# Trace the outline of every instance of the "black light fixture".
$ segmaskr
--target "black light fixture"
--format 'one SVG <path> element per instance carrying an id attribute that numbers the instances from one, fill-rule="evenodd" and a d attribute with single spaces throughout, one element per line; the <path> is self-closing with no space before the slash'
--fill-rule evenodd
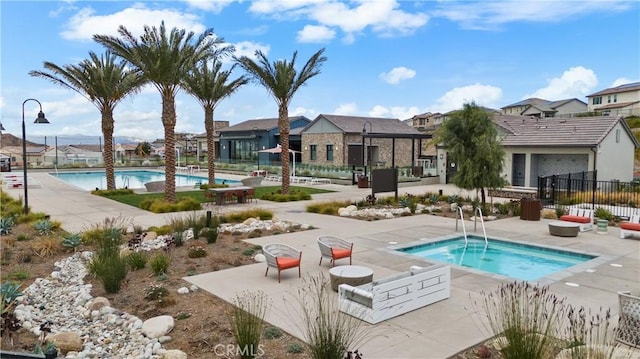
<path id="1" fill-rule="evenodd" d="M 1 122 L 0 124 L 0 131 L 5 131 L 6 130 L 2 124 Z"/>
<path id="2" fill-rule="evenodd" d="M 40 102 L 36 99 L 31 98 L 24 101 L 22 105 L 22 140 L 23 170 L 23 178 L 24 200 L 24 214 L 27 215 L 29 211 L 28 200 L 28 182 L 27 169 L 28 165 L 27 161 L 26 140 L 25 112 L 24 108 L 26 103 L 29 101 L 34 101 L 38 103 L 40 110 L 36 119 L 33 123 L 42 124 L 48 124 L 49 122 L 46 118 L 42 110 L 42 106 Z"/>
<path id="3" fill-rule="evenodd" d="M 364 167 L 364 175 L 367 176 L 366 163 L 365 141 L 365 137 L 367 134 L 366 126 L 368 123 L 369 127 L 369 135 L 372 131 L 372 125 L 370 121 L 365 121 L 363 125 L 362 134 L 362 163 Z M 369 147 L 371 147 L 371 136 L 369 142 Z"/>

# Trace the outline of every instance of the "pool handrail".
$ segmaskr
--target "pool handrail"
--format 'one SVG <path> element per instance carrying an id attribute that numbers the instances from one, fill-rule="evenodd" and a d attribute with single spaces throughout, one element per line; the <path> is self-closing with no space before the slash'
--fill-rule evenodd
<path id="1" fill-rule="evenodd" d="M 463 213 L 461 205 L 457 207 L 456 226 L 456 231 L 458 231 L 458 219 L 460 219 L 462 223 L 462 227 L 464 236 L 465 244 L 465 248 L 466 248 L 468 244 L 468 240 L 465 226 L 464 221 Z"/>
<path id="2" fill-rule="evenodd" d="M 485 240 L 485 249 L 488 245 L 488 240 L 484 223 L 481 207 L 477 206 L 479 207 L 476 207 L 476 215 L 474 221 L 474 231 L 477 231 L 477 220 L 478 216 L 480 217 L 480 221 L 482 226 L 484 238 Z"/>

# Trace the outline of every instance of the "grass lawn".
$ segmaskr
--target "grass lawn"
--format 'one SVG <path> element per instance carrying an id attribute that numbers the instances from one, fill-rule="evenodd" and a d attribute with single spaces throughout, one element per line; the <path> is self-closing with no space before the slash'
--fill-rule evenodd
<path id="1" fill-rule="evenodd" d="M 160 199 L 164 198 L 164 192 L 158 192 L 156 193 L 130 194 L 122 195 L 113 195 L 105 197 L 125 204 L 140 208 L 141 203 L 146 200 Z M 190 191 L 180 191 L 176 192 L 176 197 L 178 201 L 183 198 L 190 197 L 200 202 L 200 203 L 213 202 L 216 198 L 206 198 L 204 195 L 204 190 L 194 190 Z M 327 193 L 332 191 L 311 187 L 305 187 L 291 186 L 289 191 L 297 191 L 310 194 L 311 195 L 319 193 Z M 260 198 L 265 194 L 275 192 L 281 189 L 281 186 L 263 186 L 259 187 L 256 187 L 256 197 Z"/>

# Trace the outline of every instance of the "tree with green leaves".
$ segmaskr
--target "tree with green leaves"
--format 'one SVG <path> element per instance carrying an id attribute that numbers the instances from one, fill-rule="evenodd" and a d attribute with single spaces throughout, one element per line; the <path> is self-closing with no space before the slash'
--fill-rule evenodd
<path id="1" fill-rule="evenodd" d="M 173 28 L 170 32 L 166 30 L 164 20 L 159 27 L 144 25 L 144 32 L 138 40 L 126 27 L 120 26 L 118 30 L 119 37 L 104 35 L 93 35 L 94 40 L 124 59 L 140 72 L 145 80 L 153 85 L 160 92 L 162 103 L 162 113 L 161 118 L 164 129 L 165 149 L 165 188 L 164 199 L 169 202 L 175 202 L 175 174 L 176 170 L 175 137 L 176 114 L 175 99 L 182 85 L 186 74 L 194 68 L 197 63 L 216 55 L 223 40 L 215 35 L 212 29 L 208 29 L 196 38 L 195 34 L 182 29 Z"/>
<path id="2" fill-rule="evenodd" d="M 129 95 L 138 92 L 145 81 L 137 70 L 127 68 L 125 61 L 117 61 L 116 55 L 108 51 L 100 57 L 93 52 L 89 53 L 90 57 L 75 65 L 68 65 L 60 66 L 50 62 L 44 62 L 45 71 L 29 71 L 31 76 L 44 78 L 60 86 L 74 91 L 89 100 L 101 113 L 101 127 L 104 140 L 103 158 L 107 181 L 107 189 L 112 190 L 116 188 L 114 169 L 113 141 L 114 123 L 113 113 L 116 105 Z"/>
<path id="3" fill-rule="evenodd" d="M 222 63 L 219 58 L 214 58 L 210 67 L 207 61 L 203 61 L 189 72 L 184 80 L 184 88 L 189 93 L 201 104 L 204 110 L 204 121 L 207 139 L 207 152 L 208 182 L 212 184 L 215 183 L 215 160 L 214 137 L 214 111 L 221 100 L 230 96 L 238 90 L 241 86 L 246 84 L 250 80 L 245 76 L 241 76 L 235 79 L 230 80 L 231 73 L 237 64 L 233 64 L 228 70 L 222 70 Z"/>
<path id="4" fill-rule="evenodd" d="M 499 188 L 504 186 L 506 182 L 501 175 L 503 167 L 504 153 L 498 131 L 492 120 L 492 115 L 472 102 L 464 105 L 462 110 L 456 111 L 438 128 L 434 137 L 435 141 L 446 148 L 448 158 L 457 164 L 457 171 L 451 180 L 455 185 L 463 189 L 480 191 L 482 207 L 486 204 L 485 188 Z"/>
<path id="5" fill-rule="evenodd" d="M 144 141 L 137 144 L 135 151 L 137 156 L 141 158 L 145 158 L 149 156 L 151 152 L 151 144 L 148 142 Z"/>
<path id="6" fill-rule="evenodd" d="M 297 56 L 297 51 L 293 53 L 292 61 L 278 60 L 270 63 L 265 54 L 260 51 L 256 51 L 257 62 L 246 56 L 235 59 L 254 81 L 263 86 L 275 100 L 278 106 L 278 126 L 281 145 L 282 180 L 281 193 L 289 194 L 290 178 L 289 139 L 290 127 L 288 112 L 288 107 L 297 90 L 311 78 L 319 74 L 323 63 L 328 59 L 324 55 L 324 48 L 313 54 L 299 73 L 295 68 Z"/>

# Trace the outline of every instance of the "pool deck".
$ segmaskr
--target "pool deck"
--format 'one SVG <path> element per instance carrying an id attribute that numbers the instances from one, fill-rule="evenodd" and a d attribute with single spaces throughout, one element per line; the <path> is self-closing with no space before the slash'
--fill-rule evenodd
<path id="1" fill-rule="evenodd" d="M 299 337 L 302 329 L 298 324 L 296 294 L 307 276 L 322 273 L 328 277 L 329 263 L 318 266 L 319 254 L 316 240 L 319 235 L 335 235 L 354 242 L 353 264 L 373 268 L 375 279 L 408 270 L 411 265 L 427 265 L 426 261 L 409 256 L 390 253 L 398 245 L 455 234 L 456 219 L 427 215 L 408 216 L 389 220 L 367 221 L 308 213 L 304 209 L 309 202 L 276 203 L 259 201 L 255 204 L 222 206 L 213 210 L 227 211 L 255 206 L 266 206 L 284 220 L 314 226 L 314 230 L 250 239 L 254 244 L 281 242 L 289 244 L 303 251 L 302 270 L 303 278 L 299 279 L 295 270 L 282 271 L 282 283 L 278 283 L 274 272 L 264 277 L 265 265 L 261 263 L 187 277 L 186 280 L 231 303 L 239 292 L 261 290 L 272 298 L 272 307 L 267 315 L 267 321 Z M 481 292 L 495 290 L 500 283 L 511 280 L 501 276 L 485 274 L 465 268 L 452 266 L 451 298 L 391 319 L 375 326 L 365 325 L 368 341 L 358 347 L 366 358 L 447 358 L 485 339 L 490 335 L 475 309 L 474 300 L 482 299 Z M 485 223 L 487 236 L 553 247 L 565 250 L 597 254 L 598 258 L 540 280 L 541 284 L 549 285 L 551 291 L 575 306 L 584 306 L 596 312 L 602 307 L 618 311 L 617 291 L 636 290 L 640 285 L 640 239 L 618 239 L 618 228 L 609 227 L 607 234 L 597 234 L 595 230 L 580 233 L 576 238 L 549 236 L 547 220 L 525 221 L 515 217 Z M 108 218 L 123 217 L 142 227 L 165 224 L 178 214 L 153 214 L 81 191 L 42 172 L 30 171 L 29 175 L 43 185 L 29 190 L 29 202 L 33 210 L 47 213 L 60 222 L 65 230 L 73 232 L 85 229 Z M 332 184 L 312 185 L 337 192 L 314 195 L 314 201 L 341 199 L 363 200 L 371 190 Z M 451 185 L 400 187 L 399 194 L 420 194 L 442 190 L 446 194 L 468 195 Z M 466 220 L 468 233 L 482 234 L 481 227 L 475 233 L 473 222 Z M 9 189 L 8 193 L 16 198 L 22 195 L 22 189 Z M 243 177 L 219 174 L 220 177 L 234 179 Z"/>

